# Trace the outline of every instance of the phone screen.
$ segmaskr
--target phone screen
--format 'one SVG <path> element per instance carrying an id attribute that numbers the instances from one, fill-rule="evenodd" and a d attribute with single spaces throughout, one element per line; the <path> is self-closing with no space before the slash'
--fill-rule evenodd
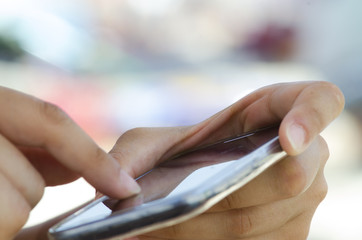
<path id="1" fill-rule="evenodd" d="M 278 152 L 278 158 L 285 156 L 279 145 L 277 128 L 268 128 L 221 140 L 214 143 L 184 152 L 168 160 L 141 176 L 137 180 L 142 190 L 138 195 L 122 200 L 105 197 L 97 200 L 52 228 L 50 232 L 54 239 L 100 239 L 128 233 L 138 229 L 147 228 L 147 226 L 179 217 L 198 208 L 210 199 L 239 184 L 241 177 L 247 177 L 267 161 L 267 157 Z"/>

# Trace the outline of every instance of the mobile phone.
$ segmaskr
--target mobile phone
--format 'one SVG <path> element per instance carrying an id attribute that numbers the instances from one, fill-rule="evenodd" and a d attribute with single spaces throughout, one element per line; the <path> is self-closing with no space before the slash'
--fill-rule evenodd
<path id="1" fill-rule="evenodd" d="M 77 239 L 81 240 L 98 239 L 123 239 L 182 222 L 202 213 L 221 200 L 250 181 L 274 163 L 286 156 L 279 143 L 278 132 L 278 127 L 269 127 L 225 139 L 181 153 L 157 166 L 137 179 L 142 189 L 141 193 L 136 196 L 121 200 L 103 197 L 92 202 L 80 210 L 49 229 L 49 239 L 62 240 Z"/>

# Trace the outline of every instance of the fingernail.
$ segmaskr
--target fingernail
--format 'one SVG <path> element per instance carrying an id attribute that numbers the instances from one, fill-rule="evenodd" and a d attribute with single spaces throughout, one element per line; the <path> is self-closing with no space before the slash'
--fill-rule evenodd
<path id="1" fill-rule="evenodd" d="M 300 125 L 295 123 L 293 123 L 293 124 L 289 126 L 287 133 L 288 138 L 295 152 L 299 153 L 304 150 L 306 135 L 305 129 Z"/>
<path id="2" fill-rule="evenodd" d="M 125 171 L 121 170 L 120 173 L 120 178 L 121 184 L 126 188 L 124 189 L 129 192 L 127 193 L 130 195 L 138 194 L 141 190 L 140 186 L 138 184 L 132 177 L 128 175 Z"/>

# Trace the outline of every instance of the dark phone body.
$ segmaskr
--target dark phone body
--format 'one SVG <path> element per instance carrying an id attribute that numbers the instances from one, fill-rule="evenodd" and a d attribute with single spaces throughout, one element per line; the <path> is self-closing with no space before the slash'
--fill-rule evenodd
<path id="1" fill-rule="evenodd" d="M 136 180 L 141 184 L 142 192 L 138 195 L 129 199 L 117 200 L 104 197 L 93 202 L 53 227 L 49 231 L 50 238 L 58 240 L 81 239 L 103 239 L 108 238 L 121 239 L 179 223 L 200 214 L 208 209 L 226 196 L 244 185 L 254 178 L 271 165 L 284 157 L 286 153 L 280 147 L 278 135 L 278 127 L 259 130 L 223 140 L 185 152 L 161 164 Z"/>

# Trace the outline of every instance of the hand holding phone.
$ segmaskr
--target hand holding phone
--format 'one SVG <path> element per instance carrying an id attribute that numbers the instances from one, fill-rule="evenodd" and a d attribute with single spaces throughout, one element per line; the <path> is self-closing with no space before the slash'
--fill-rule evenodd
<path id="1" fill-rule="evenodd" d="M 205 213 L 182 223 L 150 232 L 138 237 L 142 239 L 147 238 L 176 239 L 233 239 L 253 237 L 267 239 L 293 239 L 306 237 L 314 211 L 325 195 L 327 189 L 323 172 L 324 165 L 328 156 L 326 144 L 318 135 L 340 112 L 343 108 L 343 94 L 334 86 L 325 82 L 305 83 L 299 83 L 277 84 L 260 89 L 242 99 L 231 106 L 200 123 L 189 127 L 138 129 L 128 131 L 120 137 L 110 154 L 116 158 L 126 172 L 135 177 L 167 159 L 174 154 L 190 147 L 240 133 L 246 129 L 253 129 L 270 124 L 280 123 L 279 137 L 282 147 L 290 156 L 266 171 L 248 184 L 219 202 Z M 88 176 L 105 183 L 103 187 L 92 182 L 96 188 L 115 197 L 126 192 L 118 190 L 108 179 L 118 183 L 117 178 L 99 177 L 97 164 L 94 164 L 96 171 Z M 17 239 L 29 239 L 29 232 L 36 234 L 37 238 L 44 236 L 44 230 L 61 218 L 57 217 L 31 229 L 22 231 Z M 9 213 L 2 226 L 11 226 L 1 233 L 13 234 L 14 218 L 9 217 L 16 215 Z M 11 212 L 19 207 L 12 207 L 5 203 L 4 208 Z M 241 219 L 251 220 L 250 226 Z M 45 177 L 52 174 L 47 171 Z M 295 129 L 302 131 L 289 131 Z"/>
<path id="2" fill-rule="evenodd" d="M 247 183 L 268 167 L 287 155 L 280 147 L 278 137 L 278 128 L 273 127 L 259 130 L 217 141 L 217 142 L 185 151 L 159 165 L 137 179 L 143 191 L 138 195 L 124 200 L 111 199 L 104 197 L 95 201 L 50 229 L 50 236 L 54 239 L 60 240 L 73 239 L 97 239 L 112 238 L 119 239 L 140 234 L 184 221 L 193 217 L 207 210 L 223 198 Z"/>

